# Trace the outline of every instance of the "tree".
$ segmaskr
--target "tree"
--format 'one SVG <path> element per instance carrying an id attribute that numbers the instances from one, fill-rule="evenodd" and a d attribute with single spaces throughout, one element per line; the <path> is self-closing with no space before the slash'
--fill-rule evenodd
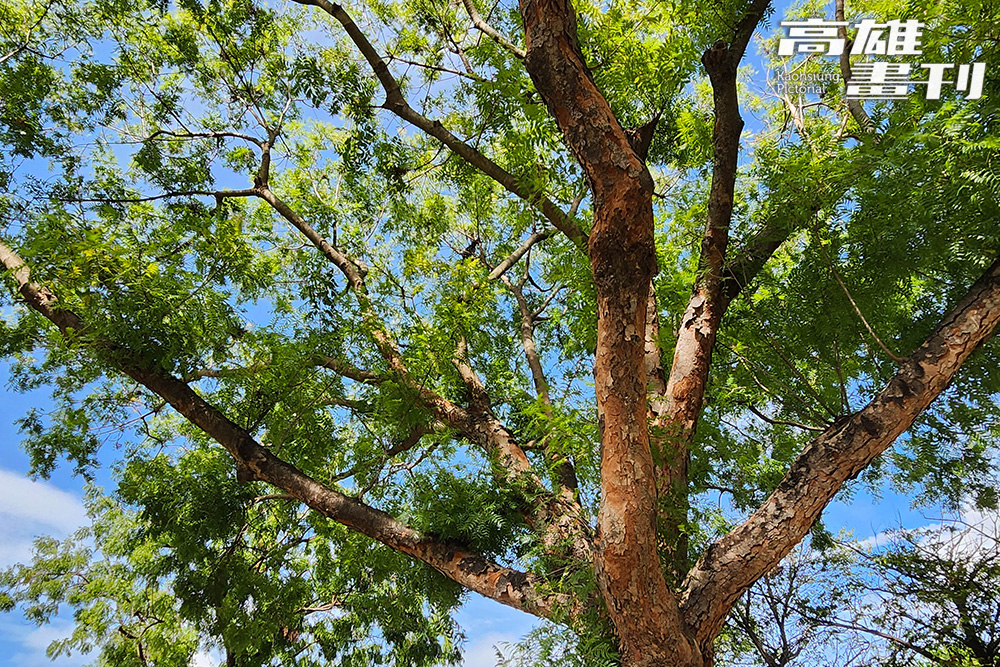
<path id="1" fill-rule="evenodd" d="M 223 471 L 232 464 L 216 451 L 189 452 L 175 467 L 161 458 L 137 467 L 122 481 L 122 497 L 146 509 L 148 521 L 92 488 L 85 501 L 93 524 L 63 542 L 40 537 L 32 563 L 10 568 L 0 582 L 7 594 L 0 600 L 7 609 L 18 603 L 31 621 L 48 622 L 63 605 L 74 609 L 74 634 L 49 646 L 52 657 L 98 649 L 95 664 L 111 667 L 166 665 L 186 667 L 200 650 L 220 653 L 227 666 L 343 664 L 378 664 L 423 665 L 453 664 L 457 657 L 458 633 L 448 614 L 455 602 L 453 591 L 434 586 L 427 569 L 408 567 L 403 557 L 372 557 L 371 545 L 350 535 L 338 535 L 336 553 L 321 543 L 333 529 L 302 521 L 301 510 L 284 497 L 250 495 L 250 485 L 240 485 Z M 132 473 L 155 476 L 156 484 L 132 477 Z"/>
<path id="2" fill-rule="evenodd" d="M 327 551 L 352 587 L 367 578 L 411 592 L 429 619 L 466 589 L 606 642 L 625 665 L 711 666 L 715 640 L 740 596 L 804 539 L 834 495 L 858 474 L 891 475 L 930 497 L 994 499 L 990 445 L 997 414 L 996 344 L 988 342 L 1000 317 L 1000 262 L 997 258 L 996 84 L 990 77 L 981 100 L 965 100 L 956 92 L 866 106 L 842 100 L 843 84 L 832 84 L 818 102 L 752 90 L 739 74 L 753 36 L 770 10 L 768 0 L 574 4 L 560 0 L 523 0 L 517 8 L 419 0 L 343 5 L 317 0 L 272 5 L 244 0 L 129 3 L 14 4 L 5 28 L 1 68 L 5 237 L 0 252 L 11 290 L 2 339 L 19 387 L 53 387 L 53 409 L 29 412 L 20 422 L 37 473 L 45 474 L 65 455 L 84 473 L 95 464 L 99 447 L 127 432 L 121 479 L 154 488 L 185 460 L 222 447 L 245 493 L 215 479 L 221 505 L 281 493 L 313 510 L 302 534 Z M 973 0 L 922 7 L 885 2 L 834 7 L 835 16 L 910 16 L 926 23 L 924 62 L 996 62 L 995 7 Z M 139 509 L 138 524 L 158 535 L 171 523 L 152 498 L 125 485 L 117 497 Z M 352 547 L 361 539 L 402 573 L 420 567 L 424 577 L 370 570 Z M 718 492 L 748 514 L 735 526 L 710 510 Z M 763 119 L 746 142 L 741 108 L 750 105 Z M 331 563 L 309 545 L 303 556 L 317 571 Z M 406 641 L 388 617 L 381 643 Z M 234 663 L 279 658 L 244 650 Z M 819 69 L 818 58 L 783 65 Z"/>
<path id="3" fill-rule="evenodd" d="M 752 587 L 734 612 L 734 623 L 744 641 L 729 642 L 726 664 L 798 665 L 924 665 L 988 667 L 996 664 L 1000 645 L 997 585 L 998 528 L 995 512 L 920 529 L 893 531 L 868 545 L 846 542 L 829 547 L 823 552 L 802 550 Z"/>

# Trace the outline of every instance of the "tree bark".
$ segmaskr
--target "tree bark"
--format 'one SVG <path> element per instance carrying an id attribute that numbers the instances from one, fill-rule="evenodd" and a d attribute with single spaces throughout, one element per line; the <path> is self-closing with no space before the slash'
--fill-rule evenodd
<path id="1" fill-rule="evenodd" d="M 703 405 L 717 332 L 731 299 L 726 289 L 726 257 L 735 196 L 735 184 L 742 125 L 737 92 L 737 71 L 748 41 L 768 4 L 768 0 L 755 0 L 739 25 L 732 43 L 718 42 L 703 53 L 702 62 L 712 84 L 715 119 L 713 134 L 713 166 L 708 205 L 708 214 L 702 239 L 697 278 L 677 335 L 672 362 L 662 391 L 654 395 L 650 403 L 650 428 L 657 483 L 659 540 L 665 563 L 677 583 L 687 569 L 688 465 L 689 453 Z M 655 326 L 657 321 L 652 317 L 648 320 Z"/>
<path id="2" fill-rule="evenodd" d="M 587 176 L 594 202 L 594 225 L 589 238 L 590 259 L 597 300 L 598 319 L 594 374 L 601 437 L 601 498 L 595 566 L 602 595 L 619 639 L 626 666 L 674 665 L 681 667 L 703 664 L 679 614 L 676 599 L 668 587 L 660 566 L 656 541 L 656 488 L 646 415 L 645 334 L 650 281 L 656 269 L 652 206 L 653 180 L 590 75 L 578 46 L 575 10 L 567 0 L 522 0 L 520 6 L 526 33 L 526 68 Z"/>
<path id="3" fill-rule="evenodd" d="M 996 261 L 943 320 L 922 345 L 902 363 L 899 370 L 875 399 L 858 412 L 835 423 L 805 447 L 771 496 L 740 526 L 707 549 L 686 579 L 682 605 L 686 620 L 697 628 L 698 641 L 704 646 L 713 642 L 735 600 L 756 580 L 779 563 L 806 534 L 845 481 L 856 476 L 895 441 L 946 387 L 962 364 L 975 349 L 992 335 L 1000 320 L 1000 260 Z"/>

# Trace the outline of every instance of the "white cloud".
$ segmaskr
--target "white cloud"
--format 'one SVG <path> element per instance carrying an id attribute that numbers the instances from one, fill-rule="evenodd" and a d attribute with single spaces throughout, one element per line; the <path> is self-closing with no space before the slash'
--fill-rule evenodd
<path id="1" fill-rule="evenodd" d="M 936 549 L 940 555 L 947 557 L 963 557 L 968 558 L 983 557 L 996 551 L 1000 545 L 1000 513 L 967 507 L 962 510 L 958 516 L 942 518 L 932 521 L 925 516 L 926 523 L 916 528 L 908 529 L 899 526 L 881 531 L 869 537 L 851 542 L 854 547 L 862 551 L 878 551 L 897 542 L 900 531 L 913 533 L 920 545 Z"/>
<path id="2" fill-rule="evenodd" d="M 40 653 L 44 653 L 52 642 L 69 637 L 73 633 L 74 625 L 69 619 L 61 618 L 55 618 L 48 624 L 37 627 L 21 636 L 20 642 L 25 648 Z"/>
<path id="3" fill-rule="evenodd" d="M 0 543 L 0 568 L 30 560 L 34 539 L 41 535 L 50 535 L 60 539 L 89 522 L 81 498 L 46 482 L 32 481 L 11 470 L 0 468 L 0 533 L 4 538 Z M 48 624 L 39 627 L 28 622 L 15 613 L 0 620 L 0 646 L 8 655 L 0 661 L 9 660 L 8 664 L 25 667 L 75 667 L 87 663 L 92 658 L 75 652 L 70 656 L 62 656 L 53 662 L 45 655 L 50 642 L 68 637 L 73 631 L 73 621 L 64 617 L 56 617 Z"/>
<path id="4" fill-rule="evenodd" d="M 216 667 L 225 662 L 224 657 L 219 650 L 211 651 L 201 650 L 193 655 L 189 663 L 189 667 Z"/>
<path id="5" fill-rule="evenodd" d="M 477 595 L 471 595 L 455 616 L 455 620 L 464 631 L 468 640 L 465 646 L 463 667 L 494 667 L 497 663 L 496 647 L 499 643 L 502 651 L 504 644 L 514 645 L 533 629 L 537 618 Z M 509 657 L 510 649 L 503 653 Z"/>
<path id="6" fill-rule="evenodd" d="M 497 653 L 498 649 L 506 658 L 509 651 L 504 651 L 502 646 L 496 645 L 514 644 L 521 638 L 513 634 L 492 632 L 485 635 L 470 644 L 463 653 L 463 667 L 495 667 L 497 663 Z"/>
<path id="7" fill-rule="evenodd" d="M 942 557 L 970 562 L 995 557 L 1000 551 L 1000 514 L 994 511 L 983 511 L 972 508 L 966 508 L 957 520 L 933 524 L 927 527 L 919 542 L 926 548 L 933 549 Z"/>
<path id="8" fill-rule="evenodd" d="M 850 542 L 853 547 L 861 551 L 866 552 L 874 551 L 891 543 L 893 534 L 892 530 L 887 530 L 875 534 L 869 537 L 863 539 Z"/>
<path id="9" fill-rule="evenodd" d="M 54 660 L 47 657 L 46 650 L 52 641 L 63 639 L 71 635 L 73 628 L 72 620 L 57 617 L 49 624 L 38 627 L 22 619 L 5 617 L 0 620 L 0 637 L 3 637 L 3 648 L 5 653 L 6 664 L 22 667 L 79 667 L 93 660 L 93 656 L 74 651 L 71 655 L 62 655 Z"/>
<path id="10" fill-rule="evenodd" d="M 0 467 L 0 533 L 6 537 L 0 544 L 0 567 L 8 566 L 18 562 L 23 562 L 30 558 L 32 543 L 37 536 L 46 535 L 62 538 L 89 522 L 82 501 L 78 496 L 60 489 L 51 483 L 29 480 L 22 475 Z"/>
<path id="11" fill-rule="evenodd" d="M 39 524 L 64 535 L 87 523 L 87 518 L 80 498 L 49 483 L 30 480 L 15 472 L 0 468 L 0 521 Z"/>

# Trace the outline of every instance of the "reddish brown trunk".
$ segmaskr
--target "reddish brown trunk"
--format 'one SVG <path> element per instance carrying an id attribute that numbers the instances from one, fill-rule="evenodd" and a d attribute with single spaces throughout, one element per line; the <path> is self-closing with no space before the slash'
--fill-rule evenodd
<path id="1" fill-rule="evenodd" d="M 645 331 L 649 284 L 654 268 L 651 193 L 630 178 L 603 196 L 590 238 L 591 260 L 598 301 L 598 336 L 595 365 L 595 381 L 599 418 L 602 428 L 602 499 L 598 520 L 597 574 L 602 592 L 620 639 L 627 665 L 698 665 L 695 649 L 685 639 L 675 599 L 669 591 L 660 566 L 656 544 L 656 486 L 646 418 Z"/>
<path id="2" fill-rule="evenodd" d="M 669 665 L 701 667 L 701 661 L 680 617 L 676 598 L 666 585 L 656 549 L 656 487 L 646 414 L 646 377 L 644 359 L 647 301 L 655 264 L 652 205 L 652 179 L 587 70 L 577 44 L 575 11 L 567 0 L 521 0 L 521 11 L 526 27 L 526 68 L 588 177 L 593 197 L 595 216 L 589 247 L 598 308 L 595 384 L 602 439 L 602 489 L 595 563 L 599 586 L 619 639 L 626 666 Z"/>

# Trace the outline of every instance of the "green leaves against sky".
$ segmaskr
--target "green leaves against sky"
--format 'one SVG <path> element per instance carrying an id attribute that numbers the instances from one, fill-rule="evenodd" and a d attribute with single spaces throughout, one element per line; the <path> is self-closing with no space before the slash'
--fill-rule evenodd
<path id="1" fill-rule="evenodd" d="M 559 233 L 537 244 L 506 275 L 539 318 L 534 333 L 552 400 L 544 404 L 523 358 L 519 307 L 509 287 L 488 274 L 532 233 L 549 229 L 531 202 L 546 197 L 588 230 L 591 209 L 583 176 L 520 62 L 509 50 L 473 29 L 463 3 L 370 0 L 344 6 L 398 79 L 408 104 L 514 175 L 532 199 L 520 200 L 434 139 L 381 108 L 385 95 L 355 45 L 325 13 L 290 2 L 66 2 L 4 0 L 0 14 L 0 226 L 39 282 L 88 324 L 64 338 L 5 291 L 0 343 L 17 389 L 52 388 L 52 402 L 29 410 L 20 422 L 36 473 L 46 475 L 67 458 L 81 473 L 114 459 L 117 488 L 88 499 L 95 526 L 68 543 L 41 542 L 34 562 L 4 574 L 5 603 L 44 621 L 63 603 L 76 609 L 77 631 L 54 651 L 101 646 L 98 664 L 137 665 L 136 635 L 157 665 L 181 665 L 203 647 L 228 650 L 243 665 L 431 665 L 456 660 L 460 635 L 450 618 L 461 592 L 431 569 L 304 512 L 259 483 L 240 484 L 224 452 L 152 394 L 111 371 L 118 354 L 177 374 L 282 459 L 428 532 L 579 588 L 593 583 L 547 558 L 519 512 L 532 498 L 521 488 L 493 489 L 496 461 L 453 436 L 390 371 L 377 332 L 390 331 L 413 378 L 458 405 L 470 398 L 451 359 L 461 347 L 493 400 L 493 407 L 553 484 L 561 460 L 575 463 L 585 505 L 596 508 L 599 440 L 591 382 L 596 313 L 587 257 Z M 741 105 L 746 124 L 730 246 L 739 251 L 766 225 L 789 238 L 725 318 L 691 467 L 696 510 L 687 529 L 700 545 L 733 519 L 717 510 L 720 488 L 737 512 L 752 508 L 770 491 L 813 431 L 862 406 L 895 370 L 856 312 L 896 355 L 909 355 L 1000 249 L 996 6 L 975 0 L 934 3 L 852 2 L 848 15 L 925 20 L 926 62 L 986 61 L 987 85 L 982 99 L 907 100 L 868 105 L 879 136 L 867 136 L 846 113 L 840 85 L 801 108 L 766 91 L 761 65 L 815 67 L 817 62 L 768 62 L 778 15 L 751 48 L 765 52 L 743 75 Z M 741 3 L 617 2 L 577 5 L 582 52 L 621 123 L 633 128 L 659 118 L 648 159 L 657 184 L 658 298 L 665 359 L 694 280 L 711 164 L 712 98 L 698 58 L 705 47 L 728 32 Z M 865 478 L 888 481 L 928 503 L 996 505 L 997 347 L 990 342 L 971 359 L 946 394 Z M 349 290 L 340 272 L 260 198 L 229 196 L 259 180 L 263 141 L 270 144 L 269 188 L 366 273 L 366 302 Z M 477 5 L 479 12 L 515 45 L 523 41 L 515 5 Z M 332 363 L 365 371 L 354 377 L 331 372 Z M 832 8 L 813 3 L 800 11 L 831 16 Z M 418 432 L 419 444 L 401 452 L 396 447 Z"/>

